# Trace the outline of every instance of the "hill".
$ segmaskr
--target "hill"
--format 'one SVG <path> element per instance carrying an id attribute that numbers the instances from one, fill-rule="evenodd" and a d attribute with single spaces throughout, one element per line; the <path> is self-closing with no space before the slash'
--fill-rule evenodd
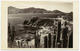
<path id="1" fill-rule="evenodd" d="M 58 10 L 55 10 L 51 11 L 41 8 L 35 8 L 33 7 L 22 9 L 17 8 L 10 6 L 8 8 L 8 14 L 12 14 L 23 13 L 65 13 Z"/>

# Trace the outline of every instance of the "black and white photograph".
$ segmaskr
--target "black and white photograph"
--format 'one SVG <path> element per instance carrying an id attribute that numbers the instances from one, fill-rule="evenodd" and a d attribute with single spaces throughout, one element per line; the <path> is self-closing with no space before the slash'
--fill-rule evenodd
<path id="1" fill-rule="evenodd" d="M 73 48 L 73 3 L 61 3 L 57 2 L 59 3 L 51 2 L 46 2 L 44 3 L 43 1 L 39 3 L 37 2 L 28 2 L 30 3 L 25 2 L 25 5 L 21 5 L 20 3 L 20 5 L 16 3 L 13 4 L 15 5 L 8 5 L 7 9 L 8 21 L 7 26 L 8 24 L 7 29 L 8 27 L 7 36 L 7 47 L 10 48 Z"/>

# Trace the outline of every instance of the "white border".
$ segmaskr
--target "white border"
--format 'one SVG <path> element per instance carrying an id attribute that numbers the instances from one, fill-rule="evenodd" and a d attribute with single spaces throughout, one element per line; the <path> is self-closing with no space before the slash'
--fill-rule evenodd
<path id="1" fill-rule="evenodd" d="M 25 1 L 25 0 L 0 0 L 0 20 L 1 20 L 1 1 Z M 43 1 L 43 0 L 29 0 L 29 1 Z M 79 1 L 79 0 L 65 0 L 65 1 Z M 1 35 L 1 21 L 0 21 L 0 35 Z M 79 14 L 79 26 L 80 26 L 80 14 Z M 55 0 L 44 0 L 44 1 L 55 1 Z M 79 32 L 79 43 L 80 43 L 80 32 Z M 0 49 L 1 49 L 1 38 L 0 38 Z M 79 50 L 68 50 L 68 51 L 79 51 Z M 9 51 L 9 50 L 0 50 L 0 51 Z M 15 51 L 23 51 L 23 50 L 15 50 Z M 59 50 L 59 51 L 67 51 L 67 50 Z M 33 50 L 27 50 L 27 51 L 33 51 Z M 38 50 L 38 51 L 43 51 L 43 50 Z M 64 0 L 60 0 L 60 1 L 64 1 Z M 10 51 L 14 51 L 14 50 L 10 50 Z M 49 51 L 53 51 L 53 50 L 49 50 Z M 80 27 L 79 27 L 79 30 L 80 30 Z M 80 48 L 80 45 L 79 45 L 79 48 Z M 58 51 L 58 50 L 55 50 L 55 51 Z M 26 0 L 27 2 L 28 0 Z M 46 51 L 48 51 L 47 49 Z M 59 1 L 59 0 L 56 0 Z M 79 3 L 80 6 L 80 3 Z M 80 7 L 79 7 L 80 10 Z M 80 11 L 79 11 L 80 12 Z M 0 36 L 1 37 L 1 36 Z M 24 50 L 25 51 L 25 50 Z M 44 50 L 45 51 L 45 50 Z"/>

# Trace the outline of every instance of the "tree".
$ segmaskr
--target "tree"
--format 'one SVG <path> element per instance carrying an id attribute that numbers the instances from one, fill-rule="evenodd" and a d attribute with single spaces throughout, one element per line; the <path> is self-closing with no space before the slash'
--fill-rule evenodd
<path id="1" fill-rule="evenodd" d="M 67 17 L 68 17 L 69 22 L 70 21 L 73 21 L 73 12 L 70 12 Z"/>
<path id="2" fill-rule="evenodd" d="M 23 25 L 26 25 L 28 22 L 26 19 L 23 23 Z"/>
<path id="3" fill-rule="evenodd" d="M 31 22 L 31 24 L 35 23 L 38 19 L 38 17 L 33 17 L 30 22 Z"/>

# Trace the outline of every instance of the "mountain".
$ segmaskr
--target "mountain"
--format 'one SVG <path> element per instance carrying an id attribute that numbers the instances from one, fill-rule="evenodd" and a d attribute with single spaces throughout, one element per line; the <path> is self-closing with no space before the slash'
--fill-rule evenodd
<path id="1" fill-rule="evenodd" d="M 51 11 L 54 13 L 64 13 L 58 10 Z"/>
<path id="2" fill-rule="evenodd" d="M 49 11 L 45 9 L 41 8 L 35 8 L 33 7 L 22 9 L 17 8 L 10 6 L 8 8 L 8 14 L 12 14 L 23 13 L 65 13 L 58 10 Z"/>
<path id="3" fill-rule="evenodd" d="M 20 10 L 17 8 L 11 6 L 9 7 L 8 8 L 8 14 L 11 14 L 18 13 Z"/>

